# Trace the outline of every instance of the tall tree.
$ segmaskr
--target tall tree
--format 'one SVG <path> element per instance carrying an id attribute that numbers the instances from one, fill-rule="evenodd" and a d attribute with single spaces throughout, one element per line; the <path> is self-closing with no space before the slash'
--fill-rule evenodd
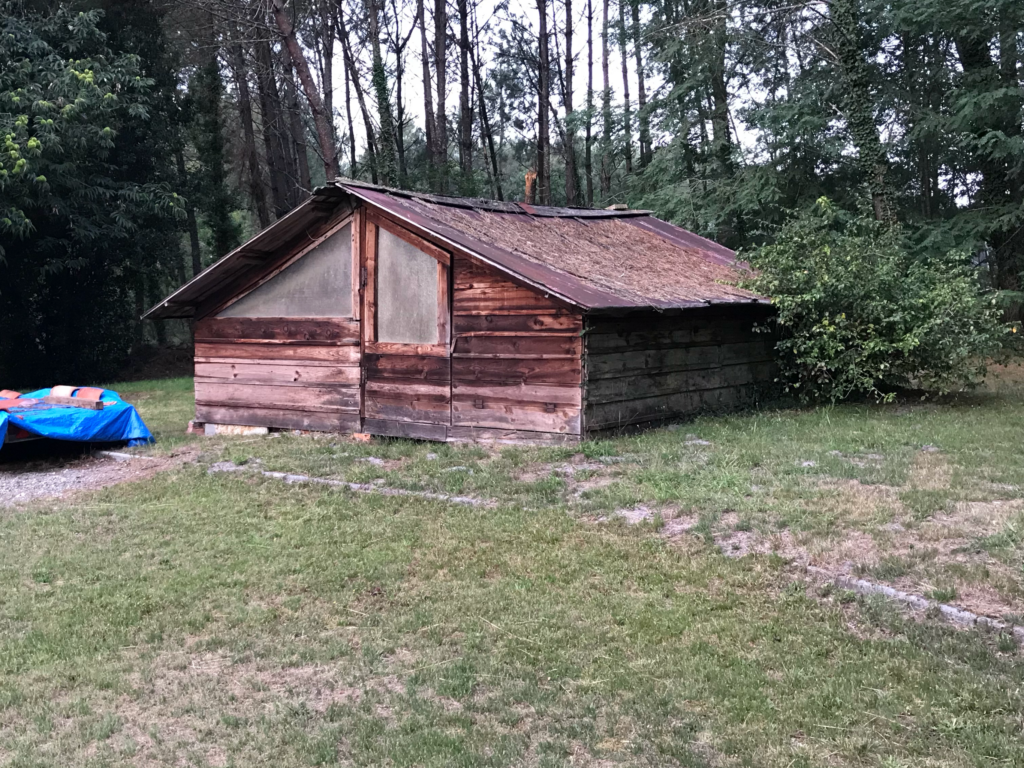
<path id="1" fill-rule="evenodd" d="M 294 27 L 284 7 L 284 0 L 272 0 L 274 17 L 290 56 L 312 112 L 326 176 L 330 179 L 338 177 L 337 155 L 331 123 L 334 117 L 327 114 L 318 89 L 313 79 L 304 53 L 295 35 Z"/>
<path id="2" fill-rule="evenodd" d="M 630 90 L 629 91 L 628 54 L 628 36 L 626 24 L 625 7 L 626 0 L 617 0 L 619 14 L 618 35 L 620 50 L 620 59 L 623 88 L 623 154 L 625 165 L 625 173 L 630 176 L 633 172 L 633 159 Z"/>
<path id="3" fill-rule="evenodd" d="M 280 93 L 278 87 L 273 57 L 269 43 L 265 38 L 258 37 L 252 41 L 255 57 L 255 69 L 259 95 L 261 124 L 272 199 L 274 205 L 275 217 L 280 218 L 296 204 L 297 174 L 289 161 L 291 154 L 287 151 L 285 140 L 287 133 Z"/>
<path id="4" fill-rule="evenodd" d="M 637 112 L 639 123 L 639 158 L 641 170 L 650 164 L 652 151 L 649 116 L 647 110 L 646 76 L 642 48 L 642 31 L 640 17 L 640 0 L 630 0 L 632 19 L 632 36 L 638 84 L 638 108 Z"/>
<path id="5" fill-rule="evenodd" d="M 378 183 L 378 169 L 376 143 L 374 136 L 374 128 L 352 47 L 347 21 L 345 15 L 343 2 L 338 2 L 336 7 L 337 13 L 337 30 L 342 49 L 347 76 L 347 83 L 351 83 L 352 87 L 356 94 L 357 101 L 363 121 L 365 140 L 371 176 L 371 181 Z M 350 135 L 352 135 L 352 123 L 350 119 Z M 356 154 L 353 148 L 353 156 Z"/>
<path id="6" fill-rule="evenodd" d="M 417 0 L 416 12 L 418 25 L 420 29 L 421 62 L 422 68 L 422 88 L 424 100 L 425 153 L 428 176 L 432 174 L 435 164 L 434 153 L 436 149 L 436 126 L 433 102 L 433 85 L 431 80 L 429 62 L 429 51 L 426 25 L 425 0 Z"/>
<path id="7" fill-rule="evenodd" d="M 585 166 L 586 188 L 586 207 L 593 207 L 594 201 L 593 162 L 592 156 L 593 142 L 593 137 L 592 133 L 594 112 L 593 63 L 593 0 L 587 0 L 587 62 L 588 74 L 586 107 L 587 111 L 585 135 Z"/>
<path id="8" fill-rule="evenodd" d="M 479 32 L 474 6 L 474 44 L 471 49 L 471 62 L 475 78 L 477 94 L 477 100 L 480 123 L 481 135 L 486 143 L 490 168 L 489 175 L 495 199 L 500 200 L 504 198 L 498 154 L 494 139 L 494 135 L 488 113 L 486 92 L 482 75 L 482 64 L 477 55 L 479 48 Z"/>
<path id="9" fill-rule="evenodd" d="M 574 64 L 572 27 L 573 29 L 572 6 L 572 0 L 564 0 L 565 6 L 565 70 L 563 96 L 563 103 L 565 111 L 565 131 L 566 135 L 565 148 L 565 187 L 566 205 L 571 206 L 577 205 L 578 179 L 576 164 L 575 135 L 576 126 L 573 105 L 573 76 Z"/>
<path id="10" fill-rule="evenodd" d="M 875 218 L 880 221 L 892 221 L 895 217 L 888 190 L 889 162 L 875 120 L 875 106 L 871 88 L 871 79 L 862 45 L 862 33 L 853 0 L 833 0 L 830 6 L 831 18 L 835 27 L 834 46 L 838 63 L 845 78 L 845 96 L 842 107 L 858 156 L 859 164 L 869 187 Z"/>
<path id="11" fill-rule="evenodd" d="M 307 152 L 307 145 L 294 75 L 294 67 L 287 48 L 283 48 L 282 55 L 285 62 L 285 70 L 282 80 L 286 101 L 286 109 L 288 116 L 288 125 L 292 146 L 291 154 L 294 158 L 298 176 L 297 181 L 300 194 L 309 194 L 313 191 Z"/>
<path id="12" fill-rule="evenodd" d="M 249 193 L 254 205 L 261 228 L 268 226 L 271 220 L 266 186 L 264 182 L 256 143 L 251 93 L 246 64 L 240 44 L 236 41 L 229 46 L 228 52 L 238 100 L 238 118 L 241 124 L 243 136 L 243 152 L 247 174 Z"/>
<path id="13" fill-rule="evenodd" d="M 460 27 L 459 48 L 460 93 L 459 130 L 459 156 L 461 176 L 460 188 L 463 194 L 474 194 L 472 154 L 473 150 L 473 113 L 471 101 L 471 85 L 469 70 L 470 42 L 469 28 L 470 24 L 468 0 L 457 0 L 457 9 Z"/>
<path id="14" fill-rule="evenodd" d="M 602 126 L 603 130 L 601 144 L 600 190 L 602 199 L 606 200 L 611 192 L 612 168 L 612 121 L 611 92 L 609 70 L 609 0 L 603 0 L 602 39 L 602 73 L 603 79 L 602 102 Z"/>
<path id="15" fill-rule="evenodd" d="M 388 83 L 381 50 L 381 39 L 379 21 L 382 8 L 380 0 L 367 0 L 368 28 L 368 35 L 372 53 L 372 80 L 377 104 L 380 129 L 378 147 L 378 172 L 381 183 L 387 186 L 396 186 L 398 175 L 394 126 L 388 89 Z"/>
<path id="16" fill-rule="evenodd" d="M 446 106 L 447 92 L 447 13 L 446 0 L 435 0 L 434 13 L 434 52 L 436 83 L 437 90 L 435 128 L 436 145 L 434 151 L 434 160 L 436 164 L 435 187 L 438 192 L 446 192 L 448 185 L 448 151 Z"/>
<path id="17" fill-rule="evenodd" d="M 223 83 L 216 49 L 211 47 L 206 50 L 207 62 L 194 73 L 190 83 L 190 95 L 192 99 L 192 139 L 200 168 L 198 189 L 205 222 L 211 233 L 213 256 L 218 258 L 237 247 L 240 235 L 239 228 L 231 216 L 234 204 L 227 181 L 223 115 Z"/>
<path id="18" fill-rule="evenodd" d="M 550 61 L 547 19 L 547 0 L 538 0 L 539 28 L 538 95 L 538 116 L 536 165 L 539 205 L 551 205 L 550 146 L 550 127 L 549 122 L 550 100 L 550 77 L 551 65 Z"/>

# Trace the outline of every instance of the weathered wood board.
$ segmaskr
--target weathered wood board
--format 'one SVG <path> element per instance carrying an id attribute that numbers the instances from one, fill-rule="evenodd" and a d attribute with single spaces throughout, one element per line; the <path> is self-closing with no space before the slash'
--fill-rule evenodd
<path id="1" fill-rule="evenodd" d="M 527 440 L 535 443 L 541 434 L 577 439 L 581 431 L 582 386 L 582 314 L 545 295 L 512 283 L 494 270 L 458 256 L 454 259 L 452 389 L 452 439 L 470 439 L 469 435 L 500 434 L 503 441 Z"/>
<path id="2" fill-rule="evenodd" d="M 639 313 L 624 317 L 588 316 L 585 343 L 585 396 L 584 423 L 587 433 L 682 418 L 702 412 L 733 409 L 754 403 L 763 387 L 774 379 L 775 369 L 772 335 L 756 330 L 763 326 L 771 310 L 759 304 L 688 310 L 667 314 Z"/>
<path id="3" fill-rule="evenodd" d="M 242 318 L 205 318 L 196 323 L 195 393 L 197 421 L 280 428 L 325 431 L 359 431 L 360 425 L 359 323 L 350 319 Z"/>

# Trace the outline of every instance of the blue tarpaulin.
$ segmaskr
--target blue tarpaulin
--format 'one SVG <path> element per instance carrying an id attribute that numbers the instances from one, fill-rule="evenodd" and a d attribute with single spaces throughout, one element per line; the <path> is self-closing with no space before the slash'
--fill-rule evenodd
<path id="1" fill-rule="evenodd" d="M 34 405 L 11 406 L 12 401 L 0 399 L 3 404 L 10 406 L 10 410 L 0 410 L 0 447 L 4 445 L 9 428 L 36 436 L 60 440 L 83 442 L 126 442 L 131 446 L 154 442 L 154 438 L 133 406 L 123 401 L 116 392 L 104 389 L 100 398 L 104 405 L 101 411 L 39 402 Z M 43 389 L 23 394 L 21 400 L 40 400 L 50 394 L 51 389 Z"/>

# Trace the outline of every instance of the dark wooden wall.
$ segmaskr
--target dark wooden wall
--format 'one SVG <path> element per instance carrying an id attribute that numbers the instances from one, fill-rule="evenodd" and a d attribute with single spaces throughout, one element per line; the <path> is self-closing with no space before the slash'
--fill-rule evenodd
<path id="1" fill-rule="evenodd" d="M 516 285 L 495 270 L 460 256 L 455 256 L 453 277 L 452 426 L 448 435 L 454 439 L 524 439 L 559 442 L 579 439 L 581 424 L 581 345 L 582 314 L 537 291 Z"/>
<path id="2" fill-rule="evenodd" d="M 773 380 L 775 373 L 772 336 L 753 331 L 755 323 L 762 323 L 772 311 L 762 305 L 733 305 L 665 313 L 645 312 L 619 317 L 588 316 L 584 344 L 586 408 L 583 421 L 587 433 L 686 417 L 702 412 L 734 409 L 753 403 L 764 386 Z"/>
<path id="3" fill-rule="evenodd" d="M 196 421 L 211 423 L 329 431 L 355 432 L 360 430 L 360 354 L 358 321 L 345 319 L 242 318 L 208 318 L 197 321 L 195 331 L 195 371 Z"/>

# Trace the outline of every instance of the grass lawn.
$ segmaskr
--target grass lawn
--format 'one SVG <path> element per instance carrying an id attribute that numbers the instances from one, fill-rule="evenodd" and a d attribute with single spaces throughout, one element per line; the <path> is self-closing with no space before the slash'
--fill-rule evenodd
<path id="1" fill-rule="evenodd" d="M 192 410 L 190 379 L 114 385 L 141 412 L 160 441 L 146 453 L 179 455 L 182 464 L 145 480 L 0 511 L 0 766 L 184 765 L 653 766 L 1014 766 L 1024 764 L 1024 666 L 1009 638 L 957 629 L 810 582 L 794 564 L 806 563 L 894 585 L 994 616 L 1024 616 L 1024 453 L 1024 375 L 1003 370 L 985 391 L 950 402 L 769 411 L 700 420 L 670 429 L 563 450 L 459 446 L 384 440 L 362 445 L 339 436 L 187 437 L 182 433 Z M 210 474 L 211 463 L 228 460 L 259 468 L 485 498 L 486 507 L 285 483 L 250 472 Z"/>

